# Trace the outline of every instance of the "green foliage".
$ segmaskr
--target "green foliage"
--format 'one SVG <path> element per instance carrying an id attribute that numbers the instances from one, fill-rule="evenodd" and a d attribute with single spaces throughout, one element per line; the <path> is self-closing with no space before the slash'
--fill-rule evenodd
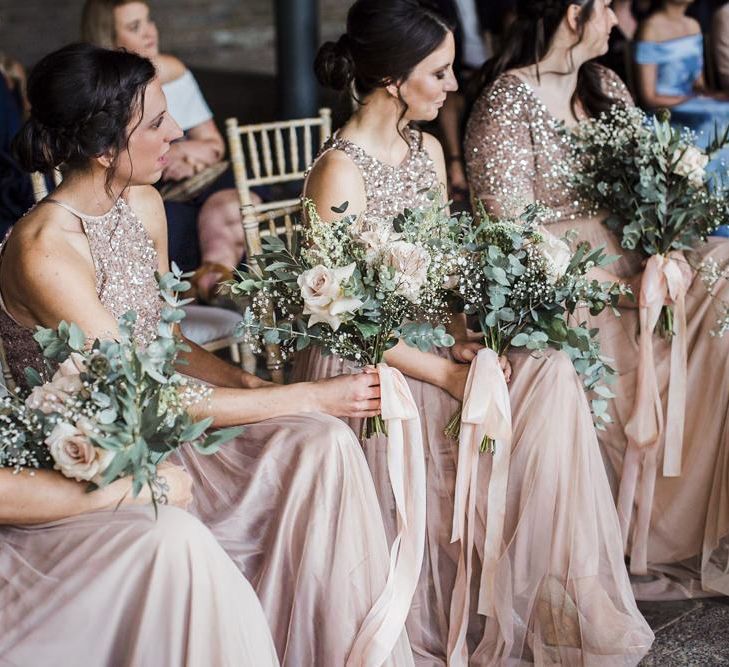
<path id="1" fill-rule="evenodd" d="M 122 476 L 132 476 L 134 495 L 156 478 L 156 466 L 183 443 L 191 443 L 199 452 L 212 454 L 224 443 L 242 432 L 242 428 L 222 429 L 206 435 L 213 418 L 194 421 L 187 409 L 189 405 L 206 397 L 210 390 L 180 375 L 175 367 L 179 354 L 188 349 L 173 329 L 185 316 L 181 306 L 189 302 L 178 298 L 190 286 L 177 266 L 173 264 L 171 273 L 156 276 L 164 302 L 157 337 L 145 348 L 135 341 L 136 314 L 131 310 L 118 319 L 119 338 L 88 341 L 78 325 L 62 321 L 56 329 L 38 327 L 34 336 L 51 368 L 75 355 L 80 389 L 69 395 L 52 411 L 30 410 L 26 404 L 26 398 L 18 394 L 10 398 L 0 408 L 15 416 L 17 437 L 40 444 L 60 422 L 77 425 L 83 422 L 93 425 L 93 432 L 86 434 L 94 446 L 113 453 L 113 457 L 100 478 L 94 478 L 95 485 L 103 486 Z M 45 381 L 36 369 L 25 369 L 31 387 L 56 386 L 59 381 L 58 375 Z M 9 454 L 12 448 L 0 447 L 0 465 L 24 466 L 16 452 Z M 48 466 L 53 464 L 46 450 L 41 463 Z"/>
<path id="2" fill-rule="evenodd" d="M 612 382 L 614 371 L 601 353 L 596 330 L 577 318 L 587 309 L 594 316 L 609 306 L 616 310 L 618 299 L 628 291 L 620 284 L 593 280 L 586 275 L 592 268 L 605 266 L 616 258 L 606 255 L 602 247 L 592 248 L 586 243 L 578 244 L 574 250 L 570 248 L 571 238 L 557 239 L 536 224 L 542 213 L 541 207 L 533 204 L 517 219 L 493 219 L 481 207 L 478 218 L 461 216 L 461 245 L 463 253 L 459 264 L 458 292 L 465 312 L 479 318 L 486 346 L 503 355 L 511 347 L 537 351 L 550 347 L 566 352 L 583 378 L 584 386 L 596 396 L 592 408 L 598 427 L 610 419 L 603 407 L 604 398 L 610 393 L 605 384 Z"/>

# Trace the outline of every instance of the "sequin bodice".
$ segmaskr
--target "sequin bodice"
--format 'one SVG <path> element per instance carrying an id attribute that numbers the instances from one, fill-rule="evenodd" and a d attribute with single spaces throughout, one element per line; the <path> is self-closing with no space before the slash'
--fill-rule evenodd
<path id="1" fill-rule="evenodd" d="M 157 266 L 157 255 L 153 242 L 140 220 L 124 200 L 120 198 L 113 208 L 104 216 L 87 216 L 65 206 L 68 210 L 79 218 L 88 241 L 95 268 L 97 293 L 102 304 L 116 318 L 133 309 L 137 314 L 135 336 L 143 345 L 149 342 L 156 336 L 161 310 L 161 302 L 155 277 Z M 24 384 L 23 371 L 26 366 L 41 368 L 38 346 L 32 339 L 33 330 L 16 323 L 2 307 L 0 311 L 0 334 L 4 344 L 6 357 L 13 376 L 19 384 Z"/>
<path id="2" fill-rule="evenodd" d="M 333 136 L 322 147 L 320 155 L 330 150 L 340 150 L 349 156 L 361 172 L 364 183 L 366 196 L 366 209 L 362 216 L 362 221 L 371 224 L 378 221 L 391 220 L 406 208 L 412 208 L 429 204 L 427 193 L 438 186 L 438 180 L 434 164 L 422 143 L 422 134 L 410 128 L 408 136 L 410 150 L 404 161 L 397 167 L 384 163 L 366 153 L 361 147 L 347 140 Z"/>
<path id="3" fill-rule="evenodd" d="M 549 206 L 551 210 L 546 223 L 579 218 L 587 213 L 587 203 L 580 200 L 571 184 L 570 171 L 575 168 L 569 158 L 568 137 L 563 124 L 556 119 L 528 85 L 515 75 L 503 74 L 481 94 L 474 106 L 467 125 L 465 141 L 466 160 L 472 195 L 485 202 L 487 209 L 499 214 L 516 215 L 529 203 L 539 201 Z M 617 101 L 632 105 L 632 100 L 624 84 L 611 70 L 601 68 L 603 86 L 608 95 Z"/>

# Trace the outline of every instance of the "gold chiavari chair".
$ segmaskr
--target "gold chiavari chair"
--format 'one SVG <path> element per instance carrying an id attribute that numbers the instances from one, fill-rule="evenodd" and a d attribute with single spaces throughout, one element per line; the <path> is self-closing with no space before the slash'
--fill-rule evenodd
<path id="1" fill-rule="evenodd" d="M 327 108 L 321 108 L 317 117 L 240 126 L 236 118 L 229 118 L 226 122 L 229 151 L 239 198 L 247 258 L 251 258 L 262 251 L 261 238 L 270 235 L 280 236 L 290 248 L 297 224 L 296 219 L 301 210 L 300 196 L 291 197 L 255 204 L 251 196 L 251 188 L 258 186 L 274 186 L 302 181 L 322 144 L 328 139 L 331 133 L 331 111 Z M 266 364 L 273 380 L 280 383 L 284 382 L 283 365 L 279 345 L 266 345 Z"/>

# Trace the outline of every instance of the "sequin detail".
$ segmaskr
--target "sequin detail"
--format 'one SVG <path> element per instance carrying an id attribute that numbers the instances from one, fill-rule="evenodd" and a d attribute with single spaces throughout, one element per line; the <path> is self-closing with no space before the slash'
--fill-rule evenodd
<path id="1" fill-rule="evenodd" d="M 367 153 L 359 146 L 348 140 L 339 138 L 335 135 L 322 146 L 319 156 L 330 150 L 340 150 L 349 156 L 361 172 L 365 186 L 366 200 L 366 210 L 362 215 L 362 222 L 373 224 L 392 219 L 406 208 L 428 205 L 427 193 L 438 186 L 438 179 L 434 164 L 423 144 L 421 132 L 411 128 L 408 135 L 409 151 L 404 161 L 396 167 L 382 162 Z"/>
<path id="2" fill-rule="evenodd" d="M 133 309 L 137 314 L 137 323 L 135 329 L 135 339 L 146 345 L 156 336 L 162 305 L 155 276 L 158 258 L 153 242 L 140 220 L 124 200 L 120 198 L 111 210 L 102 216 L 89 216 L 73 211 L 80 219 L 88 241 L 95 268 L 97 292 L 104 307 L 116 318 Z M 4 344 L 6 360 L 16 383 L 25 387 L 24 372 L 25 367 L 43 368 L 43 361 L 37 344 L 33 339 L 33 330 L 19 324 L 12 319 L 3 308 L 0 312 L 0 336 Z"/>
<path id="3" fill-rule="evenodd" d="M 490 87 L 481 93 L 474 106 L 466 127 L 465 152 L 469 183 L 473 196 L 484 201 L 488 210 L 505 215 L 515 215 L 521 212 L 526 204 L 538 201 L 551 208 L 543 222 L 547 224 L 564 220 L 575 220 L 589 215 L 589 204 L 580 198 L 571 183 L 570 175 L 576 167 L 570 157 L 569 140 L 564 125 L 554 117 L 528 84 L 513 74 L 502 74 Z M 610 69 L 601 68 L 602 85 L 608 96 L 631 106 L 633 102 L 624 84 Z"/>

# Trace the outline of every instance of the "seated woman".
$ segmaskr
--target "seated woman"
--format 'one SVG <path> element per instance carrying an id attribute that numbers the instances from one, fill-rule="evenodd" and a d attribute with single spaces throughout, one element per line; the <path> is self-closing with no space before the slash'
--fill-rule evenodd
<path id="1" fill-rule="evenodd" d="M 729 96 L 723 93 L 711 92 L 706 85 L 704 75 L 704 48 L 700 25 L 696 20 L 685 15 L 693 0 L 660 0 L 654 3 L 654 9 L 638 27 L 635 46 L 636 86 L 641 105 L 652 110 L 663 107 L 670 109 L 672 124 L 679 127 L 687 127 L 696 133 L 698 145 L 705 148 L 714 136 L 716 128 L 721 133 L 729 126 Z M 729 157 L 729 147 L 711 161 L 707 168 L 717 173 L 720 178 L 726 178 L 726 162 Z M 729 229 L 721 228 L 718 234 L 729 237 Z"/>
<path id="2" fill-rule="evenodd" d="M 278 665 L 275 649 L 259 602 L 250 586 L 208 530 L 183 508 L 191 501 L 192 480 L 181 468 L 163 463 L 170 506 L 160 506 L 155 518 L 147 488 L 135 500 L 131 495 L 131 481 L 125 478 L 89 494 L 84 485 L 50 470 L 14 473 L 11 469 L 0 469 L 0 628 L 0 663 L 7 665 L 68 664 L 118 665 L 144 667 L 185 664 L 192 667 L 253 665 L 271 667 Z"/>
<path id="3" fill-rule="evenodd" d="M 220 161 L 225 153 L 225 143 L 214 122 L 212 114 L 191 71 L 177 57 L 159 52 L 157 27 L 151 18 L 148 3 L 138 0 L 86 0 L 82 16 L 82 36 L 84 40 L 105 48 L 122 48 L 150 59 L 155 65 L 167 99 L 170 113 L 185 133 L 185 140 L 175 142 L 171 148 L 162 177 L 162 184 L 181 181 Z M 185 270 L 198 269 L 192 281 L 200 299 L 207 302 L 213 295 L 218 281 L 227 277 L 240 261 L 245 249 L 238 197 L 231 171 L 227 170 L 223 175 L 189 202 L 166 202 L 165 208 L 169 223 L 168 227 L 170 256 Z"/>
<path id="4" fill-rule="evenodd" d="M 603 0 L 519 0 L 519 17 L 509 38 L 510 48 L 484 70 L 484 85 L 467 124 L 466 141 L 467 166 L 472 193 L 495 215 L 516 215 L 527 204 L 538 200 L 552 209 L 543 222 L 558 236 L 573 228 L 580 239 L 622 256 L 611 268 L 617 275 L 601 273 L 596 278 L 628 281 L 638 295 L 642 278 L 641 255 L 621 249 L 618 237 L 602 223 L 607 214 L 588 216 L 589 206 L 570 183 L 570 172 L 578 167 L 570 160 L 564 130 L 615 105 L 633 105 L 628 91 L 615 74 L 591 60 L 606 51 L 609 33 L 617 20 Z M 638 599 L 729 594 L 727 547 L 729 543 L 729 516 L 724 508 L 729 484 L 729 426 L 725 417 L 729 408 L 729 339 L 710 336 L 716 315 L 701 279 L 695 276 L 686 297 L 688 368 L 681 476 L 668 477 L 646 464 L 633 503 L 621 503 L 619 514 L 633 573 L 651 576 L 632 582 Z M 617 491 L 621 478 L 628 480 L 638 463 L 625 429 L 635 403 L 638 356 L 638 308 L 627 299 L 622 303 L 620 319 L 608 311 L 596 318 L 602 351 L 618 374 L 609 408 L 613 423 L 597 435 Z M 662 412 L 667 410 L 671 344 L 656 336 L 654 346 Z M 724 268 L 729 260 L 729 245 L 718 239 L 711 239 L 691 257 L 697 262 L 712 257 Z M 720 299 L 729 299 L 729 287 L 725 282 L 717 292 Z M 536 34 L 545 35 L 537 52 L 533 50 Z M 660 441 L 652 450 L 652 456 L 663 457 Z M 621 486 L 628 498 L 630 484 Z"/>
<path id="5" fill-rule="evenodd" d="M 202 456 L 185 445 L 176 458 L 193 478 L 191 512 L 203 520 L 256 590 L 269 623 L 282 664 L 342 667 L 367 615 L 383 589 L 388 573 L 388 551 L 373 485 L 362 451 L 351 430 L 329 414 L 369 416 L 379 413 L 379 376 L 374 372 L 285 386 L 271 386 L 191 344 L 181 371 L 213 386 L 211 396 L 192 410 L 195 417 L 213 417 L 215 427 L 247 423 L 245 432 L 212 456 Z M 28 90 L 33 112 L 14 143 L 20 164 L 28 170 L 49 169 L 63 162 L 68 170 L 61 186 L 15 225 L 4 246 L 0 271 L 4 309 L 0 314 L 3 332 L 14 345 L 5 347 L 10 366 L 21 383 L 23 367 L 38 361 L 32 336 L 35 325 L 56 327 L 61 319 L 77 323 L 90 337 L 108 337 L 117 333 L 117 318 L 129 309 L 138 312 L 135 334 L 141 343 L 151 341 L 158 329 L 161 305 L 154 273 L 168 271 L 165 214 L 159 194 L 151 185 L 161 176 L 171 144 L 182 134 L 166 109 L 165 97 L 152 62 L 133 53 L 73 44 L 43 58 L 30 75 Z M 409 665 L 413 661 L 405 633 L 401 634 L 387 665 Z"/>
<path id="6" fill-rule="evenodd" d="M 536 357 L 518 350 L 501 359 L 509 384 L 513 428 L 505 506 L 493 502 L 490 481 L 492 457 L 480 456 L 471 578 L 468 540 L 452 540 L 459 444 L 444 434 L 445 425 L 463 400 L 470 363 L 482 345 L 469 339 L 463 317 L 454 316 L 452 326 L 457 343 L 450 349 L 427 354 L 401 343 L 385 353 L 385 361 L 404 374 L 420 414 L 426 473 L 426 550 L 420 579 L 406 625 L 417 658 L 426 665 L 577 664 L 592 664 L 608 654 L 615 664 L 636 664 L 649 648 L 654 636 L 636 608 L 623 560 L 618 521 L 586 398 L 573 366 L 565 354 L 549 350 Z M 338 217 L 331 211 L 345 199 L 361 225 L 389 232 L 392 219 L 406 208 L 428 205 L 428 191 L 445 188 L 446 170 L 442 149 L 436 138 L 413 127 L 413 123 L 434 120 L 447 94 L 457 88 L 453 73 L 454 39 L 450 25 L 423 2 L 415 0 L 357 0 L 348 11 L 347 30 L 337 41 L 323 44 L 314 63 L 320 83 L 354 94 L 359 103 L 352 117 L 324 146 L 305 183 L 304 195 L 313 200 L 325 221 Z M 364 443 L 389 535 L 397 535 L 396 509 L 387 473 L 388 447 L 384 438 L 373 438 Z M 311 348 L 295 356 L 296 373 L 309 380 L 344 372 L 351 363 Z M 504 516 L 504 533 L 493 560 L 483 551 L 489 528 L 497 516 Z M 491 571 L 497 584 L 489 594 L 483 580 Z"/>

